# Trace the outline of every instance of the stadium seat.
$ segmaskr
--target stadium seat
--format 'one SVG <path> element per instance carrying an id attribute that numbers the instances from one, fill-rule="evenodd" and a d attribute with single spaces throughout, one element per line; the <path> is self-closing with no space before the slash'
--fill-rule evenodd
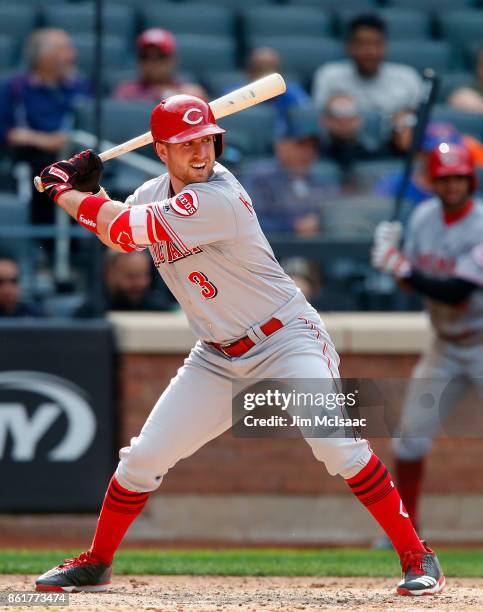
<path id="1" fill-rule="evenodd" d="M 108 181 L 103 183 L 111 197 L 121 200 L 125 200 L 130 195 L 143 183 L 153 178 L 153 175 L 127 165 L 113 159 L 109 166 L 112 174 Z M 147 146 L 145 149 L 140 149 L 139 152 L 143 153 L 148 150 Z M 160 163 L 160 168 L 164 167 Z"/>
<path id="2" fill-rule="evenodd" d="M 463 57 L 464 64 L 463 68 L 470 70 L 473 74 L 476 69 L 479 54 L 483 45 L 481 41 L 473 41 L 466 44 L 464 48 Z"/>
<path id="3" fill-rule="evenodd" d="M 103 75 L 103 84 L 102 91 L 104 96 L 111 96 L 116 88 L 122 81 L 134 79 L 139 75 L 135 65 L 117 68 L 112 68 L 108 71 L 105 71 Z M 187 82 L 195 82 L 196 80 L 194 76 L 186 71 L 176 71 L 176 76 L 181 80 Z"/>
<path id="4" fill-rule="evenodd" d="M 410 65 L 422 72 L 426 68 L 431 68 L 437 72 L 442 73 L 449 70 L 451 65 L 451 49 L 448 43 L 441 41 L 419 40 L 390 41 L 388 53 L 388 60 L 399 63 Z"/>
<path id="5" fill-rule="evenodd" d="M 17 41 L 24 42 L 31 32 L 35 27 L 37 23 L 37 12 L 35 7 L 9 3 L 0 4 L 0 35 L 6 34 L 11 35 L 16 37 Z"/>
<path id="6" fill-rule="evenodd" d="M 453 9 L 466 8 L 472 4 L 472 0 L 387 0 L 386 5 L 403 8 L 410 8 L 428 12 L 433 12 L 440 14 L 444 11 Z"/>
<path id="7" fill-rule="evenodd" d="M 207 35 L 184 34 L 177 36 L 177 45 L 180 58 L 180 69 L 190 71 L 197 75 L 217 71 L 226 71 L 236 69 L 236 60 L 235 41 L 230 37 L 226 37 Z"/>
<path id="8" fill-rule="evenodd" d="M 470 135 L 480 140 L 483 140 L 483 115 L 476 113 L 471 113 L 459 110 L 443 104 L 436 104 L 433 110 L 432 118 L 434 120 L 452 123 L 461 133 Z"/>
<path id="9" fill-rule="evenodd" d="M 220 6 L 232 9 L 236 11 L 240 11 L 248 6 L 258 6 L 268 4 L 275 4 L 274 0 L 194 0 L 205 5 L 210 4 L 208 5 Z"/>
<path id="10" fill-rule="evenodd" d="M 316 69 L 326 62 L 342 59 L 345 57 L 344 47 L 340 41 L 328 38 L 307 37 L 299 36 L 286 37 L 280 36 L 267 36 L 263 37 L 254 37 L 248 42 L 251 49 L 261 46 L 266 46 L 274 48 L 281 55 L 282 66 L 282 70 L 299 74 L 301 79 L 311 79 Z"/>
<path id="11" fill-rule="evenodd" d="M 103 56 L 102 55 L 104 69 L 116 68 L 120 66 L 128 67 L 131 59 L 127 51 L 126 41 L 124 37 L 109 35 L 105 35 L 102 42 Z M 73 34 L 72 39 L 74 45 L 78 51 L 78 61 L 79 69 L 88 76 L 92 71 L 97 59 L 95 53 L 95 38 L 93 34 L 89 33 Z"/>
<path id="12" fill-rule="evenodd" d="M 140 101 L 132 102 L 110 99 L 104 99 L 102 106 L 102 115 L 103 137 L 117 144 L 132 138 L 149 130 L 150 116 L 153 106 L 153 102 L 142 102 Z M 94 110 L 93 103 L 86 102 L 76 110 L 76 124 L 78 128 L 89 132 L 93 132 L 94 124 Z M 141 154 L 144 151 L 140 149 Z"/>
<path id="13" fill-rule="evenodd" d="M 232 71 L 209 73 L 205 73 L 203 76 L 203 84 L 209 93 L 211 98 L 219 97 L 223 95 L 228 91 L 230 91 L 239 87 L 246 82 L 246 75 L 240 70 L 230 70 Z"/>
<path id="14" fill-rule="evenodd" d="M 391 8 L 383 8 L 377 10 L 377 14 L 381 16 L 386 24 L 389 40 L 407 39 L 410 32 L 410 39 L 426 38 L 430 37 L 431 31 L 431 25 L 429 15 L 413 9 Z M 343 9 L 336 12 L 339 32 L 344 35 L 349 21 L 361 12 L 356 9 Z"/>
<path id="15" fill-rule="evenodd" d="M 483 43 L 483 10 L 451 10 L 439 14 L 437 20 L 439 32 L 442 38 L 456 48 L 461 48 L 465 45 L 472 42 Z"/>
<path id="16" fill-rule="evenodd" d="M 0 71 L 7 71 L 13 67 L 15 63 L 15 56 L 16 42 L 14 38 L 10 36 L 4 34 L 0 34 Z"/>
<path id="17" fill-rule="evenodd" d="M 144 28 L 153 27 L 161 27 L 171 31 L 176 34 L 197 34 L 204 32 L 214 35 L 218 35 L 230 37 L 234 35 L 235 29 L 235 16 L 233 10 L 226 7 L 207 4 L 200 11 L 200 5 L 196 2 L 184 2 L 179 4 L 155 3 L 144 5 L 141 10 L 141 20 Z"/>
<path id="18" fill-rule="evenodd" d="M 411 39 L 420 38 L 431 38 L 431 23 L 429 15 L 420 11 L 412 9 L 397 8 L 381 8 L 378 12 L 385 22 L 387 27 L 388 36 L 390 40 L 395 39 L 406 39 L 410 36 Z"/>
<path id="19" fill-rule="evenodd" d="M 29 216 L 29 210 L 28 203 L 21 201 L 18 197 L 16 193 L 0 192 L 0 228 L 4 229 L 17 226 L 24 227 L 28 224 Z M 2 251 L 9 254 L 19 260 L 23 269 L 28 261 L 28 257 L 30 249 L 30 244 L 28 239 L 15 237 L 10 238 L 3 236 L 0 238 L 2 246 Z"/>
<path id="20" fill-rule="evenodd" d="M 331 34 L 331 18 L 325 13 L 313 7 L 297 6 L 262 6 L 262 7 L 246 9 L 242 14 L 244 34 L 248 41 L 253 37 L 270 36 L 325 36 Z"/>
<path id="21" fill-rule="evenodd" d="M 328 183 L 332 183 L 337 184 L 341 179 L 339 166 L 335 163 L 331 161 L 327 160 L 319 160 L 314 164 L 313 171 L 315 175 L 324 180 Z"/>
<path id="22" fill-rule="evenodd" d="M 107 96 L 111 95 L 119 83 L 131 79 L 136 78 L 137 74 L 136 66 L 132 66 L 128 67 L 113 68 L 103 74 L 103 93 Z"/>
<path id="23" fill-rule="evenodd" d="M 343 9 L 355 9 L 359 12 L 365 12 L 369 11 L 377 6 L 377 0 L 288 0 L 288 5 L 307 6 L 312 6 L 325 11 L 331 11 Z"/>
<path id="24" fill-rule="evenodd" d="M 226 142 L 235 146 L 241 145 L 243 152 L 253 156 L 262 156 L 271 152 L 274 133 L 274 127 L 275 117 L 273 109 L 268 105 L 259 105 L 226 117 L 219 120 L 220 126 L 227 130 L 226 138 Z"/>
<path id="25" fill-rule="evenodd" d="M 372 240 L 375 227 L 381 221 L 388 219 L 392 210 L 392 200 L 371 195 L 369 196 L 351 196 L 343 198 L 338 197 L 334 202 L 325 204 L 321 214 L 321 221 L 325 230 L 331 238 L 345 239 L 352 238 L 356 240 L 368 239 Z"/>
<path id="26" fill-rule="evenodd" d="M 388 158 L 384 159 L 361 161 L 355 163 L 352 170 L 352 179 L 357 188 L 366 193 L 371 192 L 378 181 L 383 177 L 394 173 L 403 169 L 403 161 L 396 158 Z"/>
<path id="27" fill-rule="evenodd" d="M 80 33 L 93 33 L 95 28 L 95 10 L 94 3 L 87 3 L 84 2 L 72 4 L 66 3 L 50 5 L 45 5 L 42 11 L 44 25 L 51 27 L 58 27 L 64 29 L 71 34 Z M 135 23 L 133 10 L 127 6 L 118 6 L 115 4 L 105 4 L 103 12 L 103 28 L 105 33 L 124 37 L 127 39 L 131 38 L 135 30 Z"/>
<path id="28" fill-rule="evenodd" d="M 450 73 L 441 75 L 441 82 L 438 97 L 438 102 L 444 103 L 453 91 L 460 87 L 468 86 L 474 81 L 473 75 L 469 72 L 450 72 Z"/>
<path id="29" fill-rule="evenodd" d="M 84 294 L 75 293 L 71 294 L 56 294 L 45 297 L 42 301 L 42 306 L 47 316 L 66 318 L 72 317 L 77 309 L 85 302 L 85 298 Z"/>

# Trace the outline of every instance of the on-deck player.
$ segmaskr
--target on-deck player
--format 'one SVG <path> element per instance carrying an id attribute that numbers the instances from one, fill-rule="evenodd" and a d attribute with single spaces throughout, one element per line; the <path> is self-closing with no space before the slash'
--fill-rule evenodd
<path id="1" fill-rule="evenodd" d="M 376 228 L 372 260 L 376 268 L 395 275 L 405 285 L 423 295 L 435 335 L 431 346 L 415 367 L 401 418 L 400 437 L 394 438 L 393 447 L 396 458 L 396 475 L 403 502 L 414 524 L 419 525 L 418 506 L 423 475 L 424 459 L 441 424 L 472 382 L 483 398 L 483 203 L 473 198 L 477 185 L 474 165 L 470 154 L 462 145 L 442 143 L 430 155 L 428 168 L 436 196 L 418 206 L 410 218 L 406 234 L 403 253 L 398 250 L 402 226 L 397 222 L 383 222 Z M 423 400 L 424 394 L 430 394 L 434 399 L 432 406 Z"/>
<path id="2" fill-rule="evenodd" d="M 259 225 L 252 200 L 234 176 L 215 160 L 223 153 L 223 130 L 217 125 L 208 104 L 196 96 L 171 96 L 156 106 L 151 117 L 151 130 L 157 155 L 166 165 L 168 172 L 143 184 L 123 203 L 84 193 L 98 191 L 102 162 L 90 150 L 45 168 L 40 177 L 49 196 L 84 227 L 95 232 L 106 245 L 127 251 L 148 247 L 158 271 L 185 311 L 191 326 L 200 339 L 152 410 L 138 437 L 120 451 L 120 463 L 108 486 L 92 545 L 87 552 L 68 560 L 39 577 L 36 583 L 37 590 L 102 590 L 110 583 L 112 559 L 126 532 L 171 467 L 232 426 L 231 385 L 234 378 L 306 378 L 325 379 L 336 388 L 339 358 L 320 318 L 279 265 Z M 445 580 L 435 555 L 417 535 L 386 468 L 363 438 L 307 438 L 317 460 L 324 462 L 330 474 L 340 474 L 386 532 L 400 556 L 404 576 L 398 586 L 398 593 L 417 595 L 442 591 Z M 75 189 L 80 179 L 84 192 Z"/>

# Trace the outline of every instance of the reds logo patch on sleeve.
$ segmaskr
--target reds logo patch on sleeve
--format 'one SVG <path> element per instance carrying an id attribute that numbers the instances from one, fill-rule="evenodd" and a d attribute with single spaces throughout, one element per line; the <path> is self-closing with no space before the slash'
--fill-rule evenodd
<path id="1" fill-rule="evenodd" d="M 194 191 L 190 190 L 184 190 L 179 194 L 174 197 L 170 199 L 170 207 L 177 215 L 186 217 L 191 216 L 198 210 L 199 204 L 198 196 Z"/>

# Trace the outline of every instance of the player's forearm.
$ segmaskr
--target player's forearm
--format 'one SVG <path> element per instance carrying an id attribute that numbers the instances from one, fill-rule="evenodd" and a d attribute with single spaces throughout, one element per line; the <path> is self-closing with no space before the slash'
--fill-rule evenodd
<path id="1" fill-rule="evenodd" d="M 112 221 L 123 211 L 130 207 L 123 203 L 104 198 L 105 201 L 101 204 L 101 198 L 98 198 L 100 206 L 96 221 L 96 227 L 91 226 L 87 229 L 93 229 L 103 243 L 114 248 L 119 249 L 111 241 L 109 235 L 109 227 Z M 87 194 L 76 190 L 70 190 L 60 195 L 57 199 L 57 205 L 73 218 L 82 224 L 84 217 L 80 218 L 81 203 L 85 201 L 88 196 Z"/>
<path id="2" fill-rule="evenodd" d="M 413 269 L 409 276 L 404 277 L 404 282 L 417 291 L 427 297 L 451 305 L 457 305 L 466 301 L 477 287 L 477 285 L 467 280 L 456 278 L 441 279 L 429 276 Z"/>

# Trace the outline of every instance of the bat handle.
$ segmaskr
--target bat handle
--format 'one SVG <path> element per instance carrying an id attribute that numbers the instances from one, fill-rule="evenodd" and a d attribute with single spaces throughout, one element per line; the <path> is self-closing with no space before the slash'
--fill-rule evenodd
<path id="1" fill-rule="evenodd" d="M 45 190 L 42 183 L 40 176 L 36 176 L 33 181 L 35 187 L 38 192 L 44 192 Z"/>

